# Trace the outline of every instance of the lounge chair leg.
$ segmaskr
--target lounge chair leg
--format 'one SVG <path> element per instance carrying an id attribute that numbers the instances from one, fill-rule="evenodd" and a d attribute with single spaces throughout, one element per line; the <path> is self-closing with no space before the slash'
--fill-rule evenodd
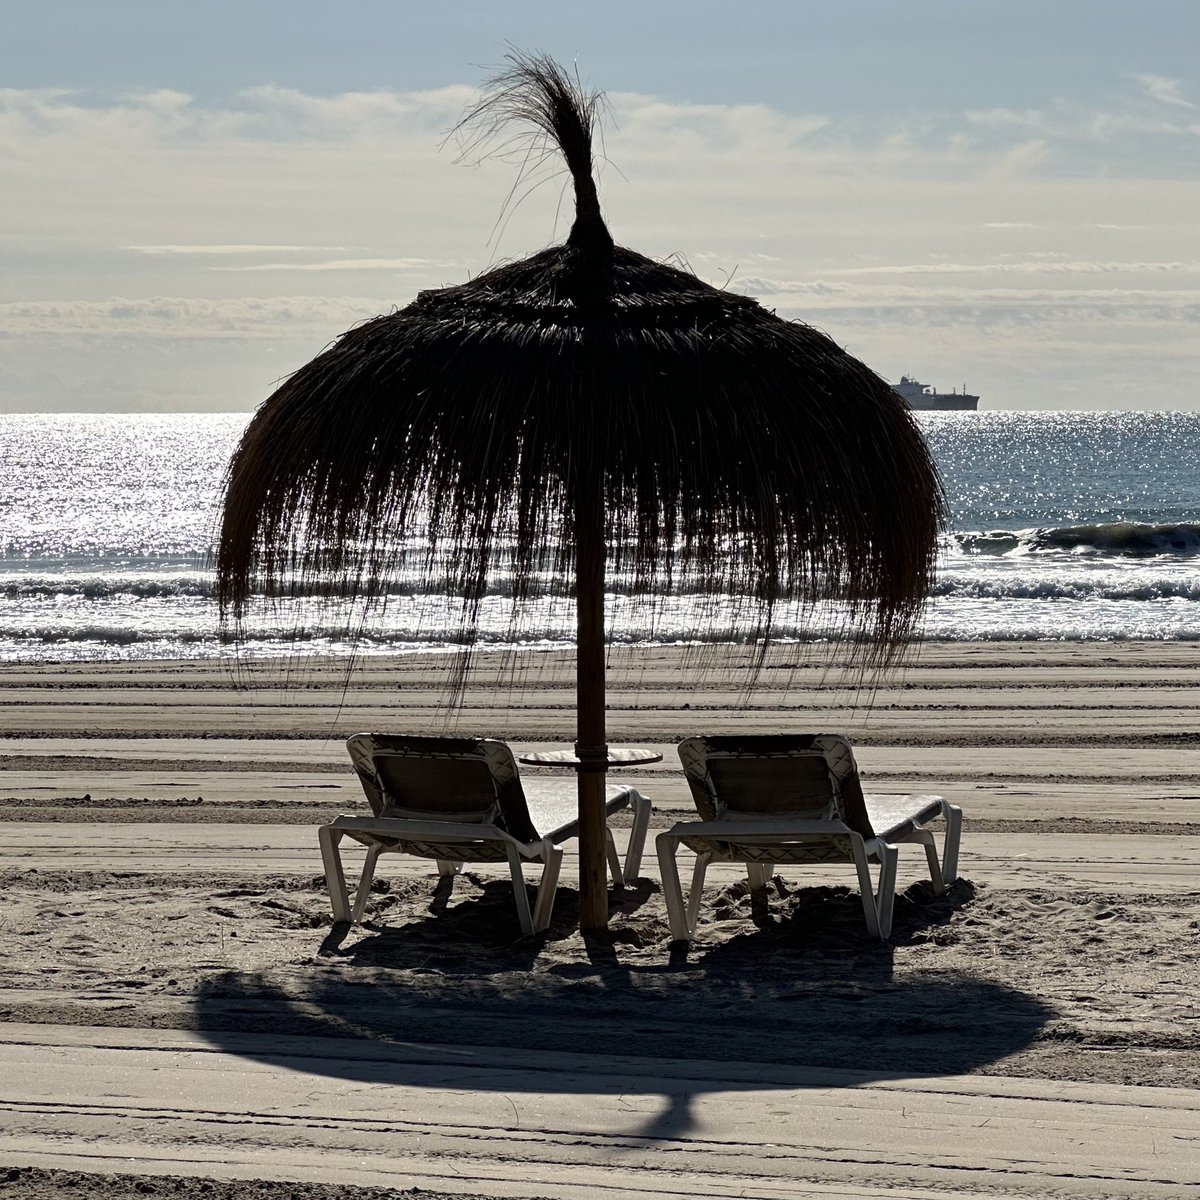
<path id="1" fill-rule="evenodd" d="M 534 932 L 534 924 L 526 890 L 520 857 L 515 847 L 510 844 L 506 847 L 512 880 L 512 885 L 519 923 L 523 935 L 528 936 Z"/>
<path id="2" fill-rule="evenodd" d="M 332 908 L 334 923 L 350 921 L 351 917 L 349 901 L 339 847 L 343 832 L 334 826 L 328 825 L 318 829 L 319 842 L 324 868 L 327 888 Z"/>
<path id="3" fill-rule="evenodd" d="M 759 891 L 766 887 L 774 874 L 774 864 L 748 862 L 746 865 L 748 880 L 751 891 Z"/>
<path id="4" fill-rule="evenodd" d="M 622 885 L 624 881 L 621 863 L 611 828 L 606 825 L 605 830 L 606 854 L 609 870 L 613 885 L 617 887 Z"/>
<path id="5" fill-rule="evenodd" d="M 941 867 L 944 882 L 948 886 L 958 879 L 958 860 L 963 816 L 961 808 L 943 801 L 943 814 L 946 824 Z"/>
<path id="6" fill-rule="evenodd" d="M 690 941 L 691 932 L 688 927 L 684 902 L 676 857 L 680 843 L 665 832 L 656 838 L 656 847 L 664 898 L 666 904 L 672 941 Z"/>
<path id="7" fill-rule="evenodd" d="M 898 861 L 898 846 L 880 842 L 877 852 L 880 863 L 879 884 L 875 899 L 880 940 L 887 940 L 890 935 L 893 920 L 895 887 Z"/>
<path id="8" fill-rule="evenodd" d="M 440 877 L 451 876 L 461 873 L 465 864 L 460 861 L 437 859 L 436 863 Z"/>
<path id="9" fill-rule="evenodd" d="M 630 799 L 633 810 L 633 821 L 627 846 L 624 868 L 624 883 L 631 883 L 638 878 L 649 824 L 651 807 L 649 801 L 636 790 L 631 790 Z"/>
<path id="10" fill-rule="evenodd" d="M 694 933 L 698 922 L 698 916 L 706 873 L 712 857 L 708 852 L 697 855 L 693 871 L 692 883 L 687 902 L 686 915 L 689 939 Z"/>
<path id="11" fill-rule="evenodd" d="M 945 895 L 947 888 L 943 878 L 941 866 L 933 834 L 928 830 L 917 825 L 906 840 L 918 842 L 923 845 L 925 852 L 932 884 L 935 895 L 940 896 Z"/>
<path id="12" fill-rule="evenodd" d="M 351 919 L 353 924 L 360 924 L 369 895 L 378 857 L 383 847 L 377 843 L 370 846 L 367 851 L 361 876 L 355 896 L 353 911 Z"/>
<path id="13" fill-rule="evenodd" d="M 868 932 L 875 937 L 881 937 L 879 919 L 866 849 L 861 836 L 852 833 L 850 840 L 859 882 L 860 896 Z"/>
<path id="14" fill-rule="evenodd" d="M 533 917 L 534 932 L 540 932 L 548 928 L 551 920 L 563 855 L 562 849 L 551 844 L 545 853 L 544 864 Z"/>

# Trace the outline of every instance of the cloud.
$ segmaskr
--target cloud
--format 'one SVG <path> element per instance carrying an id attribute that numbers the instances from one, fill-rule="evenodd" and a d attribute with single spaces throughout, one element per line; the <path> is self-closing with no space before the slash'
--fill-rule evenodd
<path id="1" fill-rule="evenodd" d="M 1047 118 L 1043 112 L 1033 109 L 1019 110 L 1001 107 L 995 107 L 986 109 L 967 109 L 963 115 L 969 124 L 995 128 L 1039 129 L 1045 127 Z"/>
<path id="2" fill-rule="evenodd" d="M 1181 81 L 1167 77 L 1154 74 L 1141 74 L 1136 77 L 1137 81 L 1151 98 L 1166 105 L 1195 110 L 1200 106 L 1187 100 L 1181 93 Z"/>
<path id="3" fill-rule="evenodd" d="M 1046 138 L 1029 139 L 1013 146 L 1002 153 L 991 167 L 991 173 L 996 176 L 1025 176 L 1049 160 L 1050 154 L 1050 145 Z"/>
<path id="4" fill-rule="evenodd" d="M 1168 290 L 1142 287 L 1088 287 L 1084 288 L 1004 287 L 977 288 L 952 285 L 875 284 L 857 280 L 783 279 L 758 276 L 741 279 L 732 290 L 760 297 L 798 297 L 868 307 L 881 303 L 902 305 L 915 302 L 964 304 L 976 302 L 1034 306 L 1089 307 L 1116 303 L 1132 307 L 1149 303 L 1161 304 L 1178 310 L 1191 309 L 1200 304 L 1200 287 Z"/>
<path id="5" fill-rule="evenodd" d="M 127 250 L 148 255 L 216 255 L 227 256 L 247 254 L 302 252 L 336 252 L 348 250 L 346 246 L 324 246 L 269 244 L 189 244 L 167 245 L 134 245 L 122 247 Z"/>
<path id="6" fill-rule="evenodd" d="M 442 140 L 477 96 L 476 89 L 462 85 L 408 92 L 379 89 L 368 92 L 349 92 L 330 95 L 315 95 L 275 85 L 246 88 L 239 95 L 239 107 L 247 116 L 249 126 L 256 135 L 277 134 L 315 138 L 334 136 L 339 138 L 370 139 L 382 134 L 419 129 Z"/>
<path id="7" fill-rule="evenodd" d="M 566 233 L 571 208 L 563 174 L 497 222 L 515 177 L 511 164 L 456 165 L 440 143 L 475 91 L 461 86 L 411 94 L 384 90 L 320 96 L 265 86 L 213 103 L 170 90 L 102 99 L 57 89 L 0 91 L 0 158 L 5 174 L 5 228 L 0 233 L 0 334 L 22 363 L 16 404 L 60 404 L 66 362 L 80 365 L 73 397 L 86 399 L 92 359 L 105 358 L 135 404 L 169 405 L 207 385 L 161 365 L 184 362 L 201 380 L 236 360 L 247 397 L 348 327 L 413 296 L 546 246 Z M 784 113 L 759 106 L 686 105 L 633 93 L 613 94 L 601 196 L 615 237 L 653 256 L 695 265 L 705 279 L 819 316 L 836 339 L 867 333 L 875 346 L 920 336 L 921 320 L 943 333 L 948 358 L 970 346 L 981 324 L 996 334 L 993 354 L 1065 371 L 1075 344 L 1080 371 L 1105 358 L 1108 346 L 1070 332 L 1114 319 L 1142 330 L 1164 354 L 1189 336 L 1194 302 L 1182 288 L 1197 269 L 1193 165 L 1178 143 L 1143 134 L 1184 124 L 1185 105 L 1153 103 L 1129 82 L 1129 95 L 1099 114 L 1056 102 L 967 113 L 899 113 L 872 122 L 848 115 Z M 1053 340 L 1059 347 L 1052 365 L 1026 353 Z M 1113 237 L 1115 229 L 1137 229 L 1137 242 Z"/>
<path id="8" fill-rule="evenodd" d="M 673 142 L 719 149 L 736 144 L 767 144 L 780 151 L 810 141 L 817 134 L 831 129 L 834 121 L 825 114 L 790 114 L 762 105 L 722 105 L 669 103 L 652 96 L 635 93 L 616 93 L 609 97 L 610 105 L 618 116 L 621 133 L 662 144 Z"/>
<path id="9" fill-rule="evenodd" d="M 208 270 L 226 272 L 327 271 L 362 270 L 394 270 L 409 271 L 443 267 L 448 268 L 457 264 L 449 262 L 417 258 L 364 258 L 331 260 L 303 263 L 274 262 L 270 263 L 210 266 Z"/>
<path id="10" fill-rule="evenodd" d="M 1145 154 L 1148 147 L 1138 139 L 1150 135 L 1169 138 L 1194 137 L 1197 131 L 1196 124 L 1169 119 L 1159 110 L 1150 112 L 1140 99 L 1116 98 L 1110 106 L 1102 109 L 1088 108 L 1068 99 L 1056 99 L 1042 109 L 1018 109 L 1002 107 L 966 110 L 962 115 L 967 126 L 981 134 L 1032 136 L 1049 146 L 1078 148 L 1090 144 L 1118 145 L 1133 158 Z M 1157 76 L 1139 76 L 1138 80 L 1145 94 L 1166 106 L 1191 110 L 1198 108 L 1179 93 L 1176 81 Z"/>
<path id="11" fill-rule="evenodd" d="M 356 322 L 378 315 L 378 302 L 363 298 L 296 296 L 259 299 L 241 297 L 218 300 L 159 296 L 142 298 L 113 297 L 101 300 L 64 299 L 0 303 L 0 336 L 130 337 L 149 338 L 259 340 L 304 333 L 335 335 Z"/>
<path id="12" fill-rule="evenodd" d="M 867 267 L 849 267 L 836 269 L 830 273 L 843 275 L 993 274 L 1109 274 L 1114 273 L 1157 274 L 1200 273 L 1200 262 L 1171 261 L 1165 262 L 1048 261 L 1043 256 L 1031 261 L 1007 261 L 979 263 L 958 263 L 952 262 L 880 265 Z"/>

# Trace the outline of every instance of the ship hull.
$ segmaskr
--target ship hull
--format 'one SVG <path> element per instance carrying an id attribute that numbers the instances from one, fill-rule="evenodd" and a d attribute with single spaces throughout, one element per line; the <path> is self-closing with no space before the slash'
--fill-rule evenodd
<path id="1" fill-rule="evenodd" d="M 978 396 L 958 394 L 934 394 L 910 398 L 906 398 L 909 408 L 915 411 L 977 411 L 979 400 Z"/>

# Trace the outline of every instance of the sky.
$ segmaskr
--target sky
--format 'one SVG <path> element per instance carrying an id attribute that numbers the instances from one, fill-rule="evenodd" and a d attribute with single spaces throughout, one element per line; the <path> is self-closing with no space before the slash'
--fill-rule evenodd
<path id="1" fill-rule="evenodd" d="M 892 382 L 903 374 L 981 395 L 981 409 L 1200 409 L 1200 4 L 1195 0 L 608 0 L 602 3 L 371 0 L 43 0 L 4 7 L 0 32 L 0 411 L 252 411 L 282 378 L 355 323 L 563 239 L 571 221 L 563 175 L 545 171 L 516 190 L 518 163 L 464 152 L 449 132 L 511 47 L 551 53 L 608 96 L 599 192 L 615 240 L 758 299 L 784 317 L 810 322 Z"/>

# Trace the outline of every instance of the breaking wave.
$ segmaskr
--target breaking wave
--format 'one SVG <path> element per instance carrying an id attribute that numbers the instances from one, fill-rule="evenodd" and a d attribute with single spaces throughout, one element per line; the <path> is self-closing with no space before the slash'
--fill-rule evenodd
<path id="1" fill-rule="evenodd" d="M 1115 522 L 1035 529 L 956 533 L 952 539 L 962 553 L 977 555 L 1003 555 L 1044 552 L 1143 558 L 1164 556 L 1187 557 L 1200 555 L 1200 523 L 1192 522 L 1159 524 L 1120 521 Z"/>
<path id="2" fill-rule="evenodd" d="M 980 579 L 943 576 L 929 593 L 934 597 L 998 600 L 1064 600 L 1152 601 L 1177 599 L 1187 601 L 1200 601 L 1200 577 L 1189 579 L 1151 579 L 1124 581 L 1073 579 Z"/>
<path id="3" fill-rule="evenodd" d="M 104 600 L 120 597 L 146 599 L 192 597 L 210 600 L 216 595 L 215 582 L 209 577 L 158 579 L 143 577 L 133 578 L 45 576 L 13 579 L 0 583 L 0 596 L 9 599 L 43 599 L 70 596 L 80 597 L 91 600 Z"/>

